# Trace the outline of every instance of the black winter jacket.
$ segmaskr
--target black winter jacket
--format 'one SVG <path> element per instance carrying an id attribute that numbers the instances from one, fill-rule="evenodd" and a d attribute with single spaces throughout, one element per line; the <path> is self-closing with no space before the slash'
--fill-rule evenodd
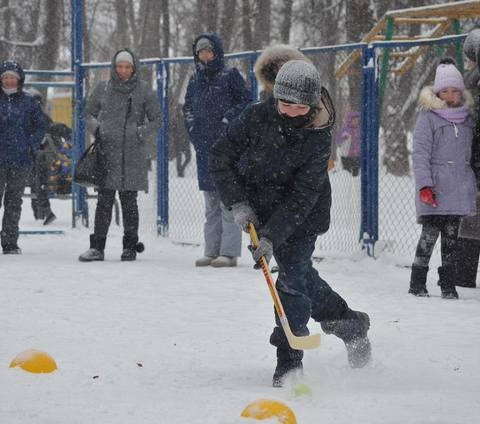
<path id="1" fill-rule="evenodd" d="M 211 148 L 209 166 L 218 191 L 224 204 L 229 207 L 238 202 L 248 201 L 260 221 L 259 235 L 272 240 L 275 249 L 290 237 L 302 237 L 322 234 L 328 230 L 330 221 L 331 189 L 327 168 L 330 155 L 331 133 L 334 117 L 333 106 L 328 96 L 328 107 L 322 107 L 323 113 L 328 112 L 328 122 L 320 128 L 304 129 L 294 129 L 288 126 L 285 120 L 277 111 L 275 101 L 272 97 L 263 102 L 249 105 L 238 118 L 229 124 L 225 133 Z"/>

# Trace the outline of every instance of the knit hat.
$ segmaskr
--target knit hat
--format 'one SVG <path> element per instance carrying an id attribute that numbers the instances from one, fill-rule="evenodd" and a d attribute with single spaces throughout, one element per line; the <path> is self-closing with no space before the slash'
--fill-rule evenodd
<path id="1" fill-rule="evenodd" d="M 466 57 L 472 61 L 477 62 L 477 53 L 480 47 L 480 28 L 475 28 L 470 31 L 464 41 L 463 50 Z"/>
<path id="2" fill-rule="evenodd" d="M 275 99 L 283 100 L 297 104 L 301 104 L 313 106 L 317 106 L 321 96 L 321 77 L 314 65 L 303 60 L 292 60 L 285 63 L 280 69 L 276 77 L 274 85 L 273 94 Z"/>
<path id="3" fill-rule="evenodd" d="M 118 53 L 115 58 L 115 64 L 117 64 L 120 62 L 127 62 L 133 65 L 134 65 L 134 59 L 131 53 L 125 50 L 123 50 Z"/>
<path id="4" fill-rule="evenodd" d="M 207 37 L 202 37 L 197 41 L 195 49 L 196 53 L 199 53 L 201 50 L 206 49 L 212 51 L 214 51 L 214 47 L 213 44 L 210 39 L 206 38 Z"/>
<path id="5" fill-rule="evenodd" d="M 15 71 L 11 70 L 6 70 L 1 74 L 0 78 L 3 78 L 3 76 L 8 75 L 12 76 L 18 79 L 19 80 L 21 80 L 20 74 Z"/>
<path id="6" fill-rule="evenodd" d="M 463 92 L 465 89 L 464 81 L 462 75 L 453 63 L 442 63 L 437 67 L 436 71 L 433 90 L 434 90 L 435 94 L 446 88 L 451 87 L 455 88 Z"/>

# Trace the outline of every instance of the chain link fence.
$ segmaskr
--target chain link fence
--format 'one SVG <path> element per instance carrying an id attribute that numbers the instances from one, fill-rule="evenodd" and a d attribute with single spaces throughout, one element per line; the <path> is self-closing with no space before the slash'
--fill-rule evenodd
<path id="1" fill-rule="evenodd" d="M 456 38 L 448 42 L 443 41 L 399 43 L 390 43 L 376 49 L 380 72 L 378 81 L 379 127 L 379 200 L 378 206 L 379 216 L 379 232 L 377 250 L 381 249 L 389 253 L 413 256 L 422 226 L 416 223 L 415 210 L 415 185 L 411 158 L 413 147 L 412 135 L 418 113 L 418 98 L 423 87 L 433 84 L 436 68 L 441 58 L 447 56 L 456 60 L 459 68 L 463 70 L 461 49 L 462 39 Z M 380 71 L 388 68 L 388 72 Z M 388 60 L 388 65 L 382 62 Z"/>
<path id="2" fill-rule="evenodd" d="M 418 113 L 417 102 L 420 91 L 425 85 L 432 83 L 435 69 L 440 58 L 447 55 L 457 59 L 462 70 L 461 44 L 464 38 L 451 36 L 435 40 L 423 40 L 399 43 L 391 42 L 377 42 L 369 46 L 364 43 L 302 50 L 318 68 L 336 109 L 336 123 L 332 133 L 332 167 L 329 173 L 332 186 L 331 226 L 327 233 L 317 239 L 317 255 L 351 254 L 362 249 L 365 236 L 365 216 L 374 216 L 376 252 L 381 250 L 396 255 L 412 257 L 421 228 L 415 221 L 415 194 L 411 160 L 413 127 Z M 139 202 L 143 231 L 153 234 L 159 233 L 159 223 L 163 218 L 167 225 L 167 233 L 171 241 L 188 244 L 203 244 L 204 202 L 202 193 L 198 189 L 195 152 L 184 127 L 182 108 L 188 81 L 194 70 L 193 60 L 189 58 L 171 58 L 142 66 L 142 73 L 157 89 L 156 65 L 163 64 L 159 99 L 166 114 L 158 145 L 152 140 L 150 183 L 149 193 L 140 195 Z M 261 90 L 253 76 L 253 67 L 259 51 L 225 56 L 227 66 L 237 67 L 256 97 Z M 98 81 L 109 77 L 110 65 L 85 67 L 86 92 Z M 366 68 L 371 68 L 375 76 L 373 88 L 366 80 Z M 364 63 L 366 48 L 373 51 L 373 64 Z M 166 163 L 167 171 L 164 176 L 156 171 L 159 164 L 162 169 Z M 372 186 L 375 199 L 368 201 L 368 191 Z M 167 213 L 161 212 L 158 205 L 165 203 Z M 379 169 L 362 169 L 365 165 L 372 164 Z M 161 156 L 166 149 L 164 143 L 168 146 L 168 158 Z M 368 125 L 374 128 L 366 135 Z"/>
<path id="3" fill-rule="evenodd" d="M 330 231 L 319 238 L 317 250 L 322 251 L 350 253 L 359 250 L 361 213 L 359 144 L 360 140 L 360 98 L 361 64 L 359 63 L 350 77 L 337 81 L 335 77 L 335 67 L 352 51 L 350 47 L 330 49 L 307 49 L 303 51 L 318 68 L 323 78 L 323 84 L 330 93 L 336 109 L 336 126 L 332 136 L 332 158 L 334 166 L 330 173 L 333 196 Z M 169 125 L 168 132 L 169 154 L 169 217 L 168 236 L 176 242 L 201 244 L 203 240 L 204 206 L 203 197 L 197 184 L 195 153 L 184 127 L 182 109 L 187 83 L 194 70 L 193 61 L 183 61 L 177 62 L 169 58 L 168 75 L 168 89 Z M 253 64 L 258 53 L 226 56 L 226 66 L 237 67 L 244 78 L 248 87 L 252 89 Z M 258 93 L 263 89 L 259 86 Z"/>

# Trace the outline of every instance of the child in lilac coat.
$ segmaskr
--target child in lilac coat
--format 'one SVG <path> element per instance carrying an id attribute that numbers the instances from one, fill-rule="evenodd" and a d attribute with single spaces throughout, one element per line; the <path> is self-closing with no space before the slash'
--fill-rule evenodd
<path id="1" fill-rule="evenodd" d="M 417 221 L 422 225 L 422 232 L 418 243 L 412 268 L 409 293 L 418 296 L 428 296 L 426 280 L 430 258 L 439 235 L 441 236 L 441 253 L 442 265 L 438 269 L 442 298 L 451 299 L 459 298 L 455 286 L 455 259 L 458 230 L 461 217 L 476 215 L 476 186 L 474 173 L 470 164 L 474 124 L 470 108 L 473 102 L 465 87 L 463 78 L 451 59 L 444 59 L 437 68 L 434 85 L 422 89 L 419 100 L 421 111 L 417 119 L 413 136 L 413 164 L 415 180 L 415 194 Z"/>

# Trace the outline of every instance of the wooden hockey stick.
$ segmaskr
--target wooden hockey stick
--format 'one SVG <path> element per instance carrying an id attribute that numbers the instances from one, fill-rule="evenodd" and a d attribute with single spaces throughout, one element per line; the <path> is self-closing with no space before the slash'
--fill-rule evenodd
<path id="1" fill-rule="evenodd" d="M 266 280 L 274 305 L 276 311 L 289 344 L 294 349 L 299 350 L 316 349 L 320 344 L 320 335 L 318 334 L 303 336 L 295 336 L 291 330 L 277 290 L 266 260 L 263 256 L 258 260 Z M 255 248 L 258 247 L 259 241 L 254 225 L 250 222 L 249 227 L 249 232 L 252 243 Z"/>

